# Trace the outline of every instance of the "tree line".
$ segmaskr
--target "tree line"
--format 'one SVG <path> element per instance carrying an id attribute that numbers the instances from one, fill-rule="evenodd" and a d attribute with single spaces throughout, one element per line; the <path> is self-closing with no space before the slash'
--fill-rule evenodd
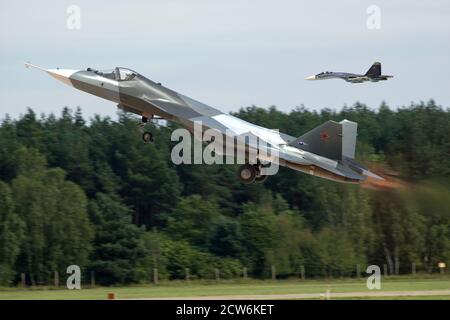
<path id="1" fill-rule="evenodd" d="M 403 181 L 402 188 L 375 190 L 328 181 L 283 168 L 263 184 L 243 185 L 237 180 L 237 165 L 174 165 L 170 159 L 172 145 L 170 134 L 178 125 L 152 126 L 156 144 L 143 144 L 137 129 L 138 117 L 120 112 L 118 120 L 97 116 L 86 122 L 79 107 L 75 112 L 65 107 L 60 115 L 38 115 L 31 109 L 17 119 L 5 116 L 0 127 L 0 285 L 11 285 L 20 282 L 20 273 L 26 273 L 32 283 L 44 283 L 57 271 L 64 273 L 68 265 L 75 264 L 86 270 L 95 271 L 96 281 L 104 285 L 146 282 L 152 279 L 153 268 L 158 268 L 160 279 L 184 279 L 186 267 L 193 278 L 212 278 L 216 269 L 220 269 L 222 278 L 238 277 L 246 267 L 250 276 L 260 278 L 270 277 L 272 264 L 276 266 L 277 274 L 282 277 L 297 276 L 304 265 L 308 277 L 351 276 L 355 274 L 355 265 L 386 264 L 392 274 L 397 263 L 401 272 L 408 272 L 413 262 L 419 270 L 434 271 L 438 261 L 450 262 L 450 111 L 431 101 L 391 110 L 384 102 L 376 111 L 358 103 L 337 111 L 326 109 L 317 112 L 300 106 L 285 114 L 275 107 L 263 108 L 254 106 L 241 109 L 235 116 L 297 137 L 325 121 L 347 119 L 358 122 L 357 159 Z"/>

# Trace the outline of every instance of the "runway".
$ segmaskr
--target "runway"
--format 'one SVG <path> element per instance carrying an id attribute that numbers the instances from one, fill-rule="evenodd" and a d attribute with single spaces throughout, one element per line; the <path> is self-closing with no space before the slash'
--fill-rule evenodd
<path id="1" fill-rule="evenodd" d="M 250 295 L 231 295 L 209 296 L 190 296 L 159 298 L 148 298 L 136 299 L 139 300 L 274 300 L 281 299 L 279 300 L 300 299 L 330 299 L 353 298 L 391 297 L 438 296 L 449 296 L 450 300 L 450 290 L 425 290 L 423 291 L 375 291 L 353 292 L 338 292 L 334 293 L 330 292 L 301 294 L 272 294 Z"/>

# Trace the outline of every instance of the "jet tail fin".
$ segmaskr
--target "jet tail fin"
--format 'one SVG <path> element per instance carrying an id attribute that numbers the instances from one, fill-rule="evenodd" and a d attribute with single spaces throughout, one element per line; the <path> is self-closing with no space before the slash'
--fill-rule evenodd
<path id="1" fill-rule="evenodd" d="M 357 129 L 357 123 L 351 121 L 345 120 L 338 123 L 330 120 L 315 128 L 290 143 L 290 145 L 315 154 L 335 160 L 342 160 L 345 158 L 353 159 L 355 152 Z"/>
<path id="2" fill-rule="evenodd" d="M 366 73 L 365 75 L 369 77 L 377 77 L 381 75 L 381 63 L 379 62 L 374 62 L 373 64 Z"/>

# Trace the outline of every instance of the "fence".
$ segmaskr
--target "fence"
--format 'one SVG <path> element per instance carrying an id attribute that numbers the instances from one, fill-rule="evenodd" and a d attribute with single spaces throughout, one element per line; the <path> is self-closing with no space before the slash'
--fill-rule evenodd
<path id="1" fill-rule="evenodd" d="M 66 281 L 70 274 L 61 274 L 57 271 L 53 271 L 38 275 L 21 273 L 16 282 L 18 286 L 23 288 L 35 286 L 49 286 L 57 288 L 66 288 Z M 286 278 L 296 278 L 302 282 L 309 279 L 332 278 L 344 278 L 339 272 L 324 272 L 324 277 L 313 276 L 309 275 L 306 265 L 301 265 L 295 275 L 277 274 L 277 265 L 270 265 L 269 276 L 263 277 L 256 277 L 253 279 L 270 279 L 274 281 Z M 436 273 L 436 269 L 426 269 L 418 270 L 416 263 L 411 263 L 409 267 L 409 272 L 406 272 L 405 268 L 401 269 L 397 259 L 392 267 L 387 264 L 379 266 L 381 275 L 385 276 L 410 275 L 414 276 L 419 273 L 424 274 Z M 247 280 L 251 277 L 247 268 L 243 267 L 239 277 L 237 278 L 224 277 L 223 274 L 228 274 L 222 270 L 215 268 L 210 277 L 199 277 L 191 272 L 189 268 L 184 268 L 184 277 L 182 280 L 188 281 L 196 279 L 219 281 L 229 279 L 238 279 Z M 96 285 L 96 275 L 94 271 L 86 270 L 81 272 L 80 284 L 85 288 L 94 288 Z M 345 278 L 362 278 L 371 275 L 366 272 L 368 265 L 356 264 L 352 273 Z M 161 280 L 167 280 L 167 278 L 161 278 L 158 268 L 152 268 L 148 278 L 145 282 L 155 284 L 159 284 Z M 441 268 L 437 271 L 443 275 L 446 273 L 446 268 Z"/>

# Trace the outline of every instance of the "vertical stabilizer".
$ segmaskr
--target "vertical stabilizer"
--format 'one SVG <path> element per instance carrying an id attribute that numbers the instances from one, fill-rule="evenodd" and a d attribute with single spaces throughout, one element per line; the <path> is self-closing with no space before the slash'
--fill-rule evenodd
<path id="1" fill-rule="evenodd" d="M 306 133 L 294 141 L 290 142 L 291 145 L 306 151 L 325 157 L 335 160 L 352 159 L 354 158 L 355 153 L 357 130 L 357 123 L 348 120 L 344 120 L 338 123 L 334 121 L 328 121 Z"/>
<path id="2" fill-rule="evenodd" d="M 342 158 L 346 157 L 354 160 L 356 144 L 357 130 L 357 123 L 348 120 L 344 120 L 339 123 L 342 125 Z"/>
<path id="3" fill-rule="evenodd" d="M 365 75 L 369 77 L 379 77 L 381 74 L 381 63 L 379 62 L 374 62 L 373 64 L 366 73 Z"/>

